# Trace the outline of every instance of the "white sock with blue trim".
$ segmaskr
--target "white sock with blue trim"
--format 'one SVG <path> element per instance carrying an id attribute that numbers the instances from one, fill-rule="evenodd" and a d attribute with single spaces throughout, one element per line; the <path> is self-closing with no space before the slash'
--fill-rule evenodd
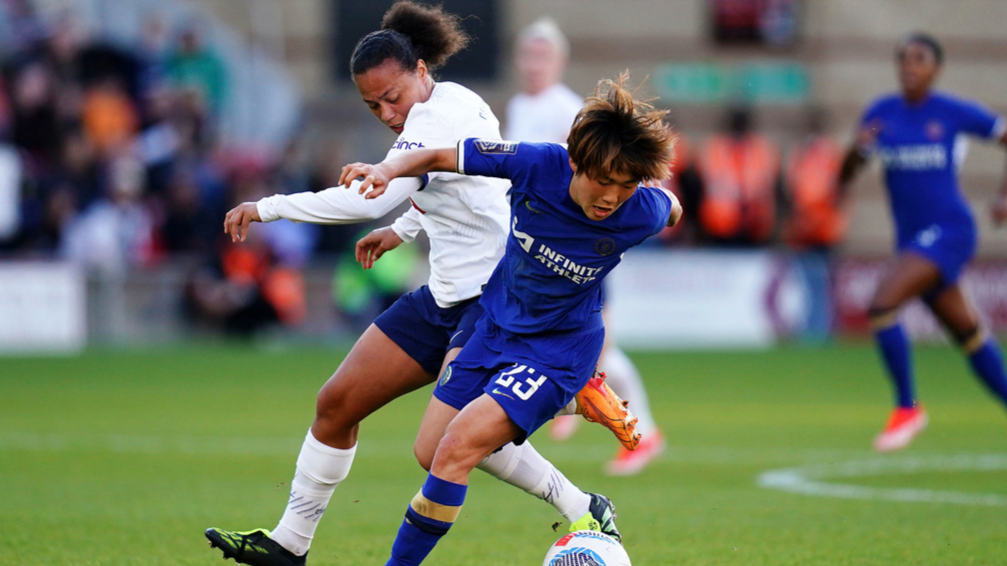
<path id="1" fill-rule="evenodd" d="M 537 452 L 530 442 L 526 441 L 520 445 L 509 443 L 483 460 L 478 468 L 551 504 L 570 522 L 574 522 L 588 512 L 591 501 L 590 495 L 586 494 L 576 486 L 550 462 Z"/>

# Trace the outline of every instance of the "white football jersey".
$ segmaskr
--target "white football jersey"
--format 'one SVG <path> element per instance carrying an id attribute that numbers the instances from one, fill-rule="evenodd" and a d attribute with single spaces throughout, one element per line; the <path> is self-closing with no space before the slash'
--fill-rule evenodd
<path id="1" fill-rule="evenodd" d="M 430 271 L 429 288 L 439 307 L 448 307 L 481 294 L 482 289 L 504 252 L 509 215 L 507 194 L 510 184 L 508 180 L 435 172 L 428 175 L 425 182 L 415 178 L 392 180 L 385 195 L 372 199 L 364 199 L 355 188 L 334 187 L 317 193 L 301 193 L 293 195 L 277 195 L 260 200 L 257 207 L 263 222 L 284 218 L 296 221 L 330 224 L 354 223 L 381 217 L 408 197 L 413 207 L 393 223 L 392 228 L 405 242 L 412 241 L 420 228 L 427 232 L 430 243 Z M 454 147 L 459 140 L 469 138 L 500 139 L 499 123 L 487 104 L 474 92 L 456 83 L 439 81 L 435 86 L 429 99 L 411 108 L 402 132 L 389 151 L 386 159 L 414 149 Z"/>
<path id="2" fill-rule="evenodd" d="M 520 93 L 514 96 L 508 103 L 505 139 L 519 141 L 559 143 L 565 143 L 574 119 L 584 104 L 584 99 L 564 84 L 558 83 L 535 95 Z"/>

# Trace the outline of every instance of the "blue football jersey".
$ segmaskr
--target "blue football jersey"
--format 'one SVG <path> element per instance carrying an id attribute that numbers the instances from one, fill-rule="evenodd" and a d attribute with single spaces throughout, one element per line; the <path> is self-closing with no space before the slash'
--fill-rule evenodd
<path id="1" fill-rule="evenodd" d="M 566 149 L 559 144 L 504 142 L 497 140 L 466 139 L 458 144 L 458 169 L 460 173 L 511 179 L 511 228 L 504 256 L 487 283 L 481 301 L 491 319 L 504 330 L 517 334 L 596 330 L 601 327 L 602 280 L 619 263 L 624 252 L 659 231 L 667 224 L 671 211 L 671 200 L 660 189 L 641 187 L 610 216 L 600 221 L 590 220 L 568 193 L 573 174 Z"/>
<path id="2" fill-rule="evenodd" d="M 978 104 L 940 93 L 932 93 L 922 104 L 909 105 L 901 95 L 888 95 L 877 100 L 869 106 L 861 121 L 861 127 L 873 125 L 879 128 L 875 145 L 866 149 L 881 161 L 897 231 L 897 243 L 900 248 L 908 244 L 918 233 L 935 225 L 958 231 L 975 231 L 974 218 L 958 186 L 957 175 L 958 169 L 965 156 L 965 133 L 986 139 L 999 134 L 1004 126 L 1002 118 Z"/>

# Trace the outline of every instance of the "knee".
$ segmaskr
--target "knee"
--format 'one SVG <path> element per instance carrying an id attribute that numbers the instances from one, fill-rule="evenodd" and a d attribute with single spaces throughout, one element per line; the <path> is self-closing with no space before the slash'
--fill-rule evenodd
<path id="1" fill-rule="evenodd" d="M 449 467 L 453 468 L 464 463 L 466 452 L 466 444 L 460 436 L 448 433 L 439 442 L 434 453 L 431 458 L 430 465 L 431 470 L 436 467 L 442 470 Z"/>
<path id="2" fill-rule="evenodd" d="M 952 334 L 959 345 L 967 354 L 971 354 L 980 349 L 986 341 L 987 337 L 986 333 L 981 326 L 976 325 L 962 329 L 951 329 Z"/>
<path id="3" fill-rule="evenodd" d="M 432 466 L 434 452 L 435 451 L 418 442 L 414 446 L 414 454 L 420 466 L 425 470 L 429 472 Z"/>
<path id="4" fill-rule="evenodd" d="M 873 301 L 868 311 L 868 317 L 872 329 L 876 331 L 882 330 L 893 326 L 898 323 L 898 318 L 899 310 L 897 306 L 888 306 L 880 305 Z"/>
<path id="5" fill-rule="evenodd" d="M 331 428 L 351 428 L 358 423 L 351 418 L 346 395 L 338 380 L 330 379 L 319 392 L 316 401 L 316 420 L 326 423 Z"/>

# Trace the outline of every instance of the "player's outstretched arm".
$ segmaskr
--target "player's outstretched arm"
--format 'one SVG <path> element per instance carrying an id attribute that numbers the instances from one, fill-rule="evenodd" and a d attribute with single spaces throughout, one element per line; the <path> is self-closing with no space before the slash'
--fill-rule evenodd
<path id="1" fill-rule="evenodd" d="M 360 163 L 353 163 L 343 167 L 339 183 L 347 187 L 355 179 L 362 179 L 358 191 L 367 198 L 375 198 L 384 193 L 390 180 L 401 177 L 417 177 L 434 171 L 457 172 L 457 148 L 451 147 L 435 149 L 422 149 L 405 152 L 375 165 Z"/>
<path id="2" fill-rule="evenodd" d="M 841 191 L 844 195 L 849 184 L 866 163 L 870 150 L 875 144 L 881 125 L 877 120 L 862 126 L 857 133 L 856 140 L 847 151 L 840 169 L 838 182 Z"/>

